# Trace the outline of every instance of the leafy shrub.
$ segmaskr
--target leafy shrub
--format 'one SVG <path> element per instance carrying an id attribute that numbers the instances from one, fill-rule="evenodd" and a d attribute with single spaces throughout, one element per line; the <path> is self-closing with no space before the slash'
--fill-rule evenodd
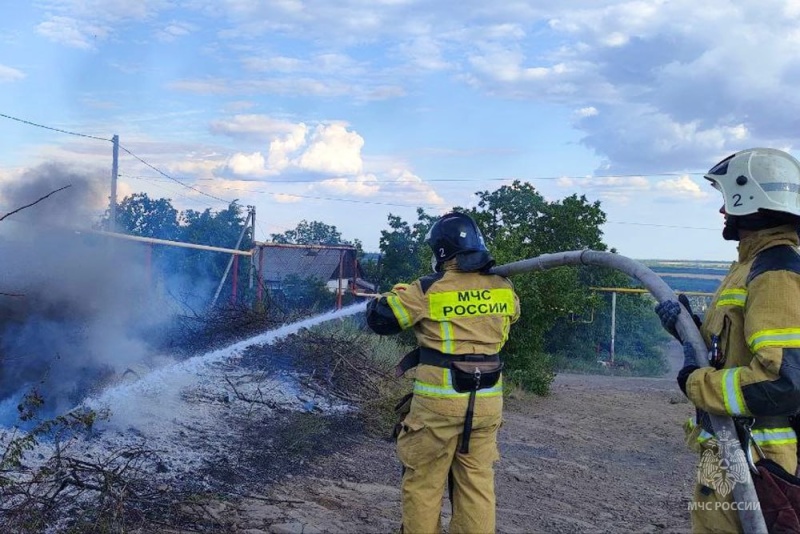
<path id="1" fill-rule="evenodd" d="M 321 392 L 329 394 L 356 405 L 367 432 L 372 435 L 389 436 L 396 421 L 394 406 L 403 395 L 411 390 L 410 380 L 406 378 L 396 379 L 393 373 L 394 366 L 413 346 L 405 345 L 402 339 L 378 336 L 367 331 L 362 318 L 345 318 L 339 321 L 329 321 L 289 336 L 273 345 L 275 349 L 294 356 L 295 365 L 309 375 Z"/>

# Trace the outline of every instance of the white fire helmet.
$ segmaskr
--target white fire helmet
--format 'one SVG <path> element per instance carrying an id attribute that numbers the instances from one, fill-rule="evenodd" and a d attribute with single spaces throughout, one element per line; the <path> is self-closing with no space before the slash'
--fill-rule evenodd
<path id="1" fill-rule="evenodd" d="M 800 216 L 800 162 L 789 154 L 779 150 L 767 148 L 753 148 L 738 152 L 726 158 L 713 167 L 704 177 L 712 182 L 713 186 L 722 192 L 726 214 L 736 216 L 743 216 L 758 213 L 759 210 L 768 210 Z"/>

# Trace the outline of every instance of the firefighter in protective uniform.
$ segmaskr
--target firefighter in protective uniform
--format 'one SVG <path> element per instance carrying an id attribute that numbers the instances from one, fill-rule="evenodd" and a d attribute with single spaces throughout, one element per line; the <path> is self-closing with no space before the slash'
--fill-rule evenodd
<path id="1" fill-rule="evenodd" d="M 740 429 L 751 427 L 751 436 L 744 440 L 758 458 L 759 451 L 793 475 L 797 467 L 797 436 L 789 417 L 800 411 L 800 257 L 797 252 L 800 223 L 800 162 L 785 152 L 766 148 L 755 148 L 738 152 L 718 163 L 705 176 L 724 196 L 724 207 L 720 210 L 725 216 L 724 239 L 738 241 L 738 261 L 733 264 L 717 291 L 701 325 L 700 331 L 709 349 L 710 367 L 699 367 L 691 344 L 684 343 L 684 365 L 678 375 L 679 387 L 697 408 L 697 416 L 686 423 L 687 439 L 691 447 L 702 454 L 701 459 L 691 516 L 693 532 L 741 532 L 737 510 L 729 505 L 733 494 L 730 487 L 720 483 L 726 478 L 736 483 L 735 473 L 724 473 L 724 467 L 704 461 L 715 457 L 726 436 L 715 436 L 705 413 L 732 416 Z M 668 301 L 657 305 L 656 310 L 665 328 L 677 338 L 675 324 L 681 309 L 676 301 Z"/>
<path id="2" fill-rule="evenodd" d="M 508 337 L 510 325 L 519 318 L 519 300 L 508 278 L 487 273 L 495 263 L 485 245 L 483 237 L 475 222 L 465 214 L 454 212 L 443 216 L 432 225 L 425 239 L 434 252 L 432 262 L 435 272 L 408 284 L 398 284 L 389 292 L 370 302 L 367 308 L 367 323 L 377 333 L 388 336 L 412 327 L 419 346 L 398 365 L 398 376 L 411 367 L 417 367 L 410 410 L 399 426 L 397 454 L 403 466 L 402 488 L 402 531 L 406 534 L 440 532 L 440 517 L 445 487 L 449 485 L 452 508 L 450 533 L 490 533 L 495 531 L 494 463 L 499 457 L 496 440 L 502 419 L 502 384 L 499 354 Z"/>

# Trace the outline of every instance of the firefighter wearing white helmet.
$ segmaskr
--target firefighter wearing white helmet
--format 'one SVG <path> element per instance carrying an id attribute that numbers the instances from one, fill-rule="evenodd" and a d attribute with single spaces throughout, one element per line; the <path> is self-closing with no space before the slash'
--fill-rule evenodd
<path id="1" fill-rule="evenodd" d="M 751 230 L 759 230 L 776 226 L 776 222 L 795 223 L 794 218 L 800 216 L 800 162 L 790 155 L 782 151 L 768 148 L 757 148 L 739 152 L 723 160 L 711 169 L 704 177 L 723 193 L 725 214 L 727 214 L 725 239 L 738 240 L 738 229 Z"/>
<path id="2" fill-rule="evenodd" d="M 800 257 L 797 250 L 800 225 L 800 162 L 786 152 L 767 148 L 754 148 L 738 152 L 718 163 L 705 176 L 724 196 L 724 239 L 738 241 L 738 257 L 719 287 L 700 326 L 700 331 L 709 349 L 711 367 L 699 367 L 692 345 L 684 342 L 684 364 L 677 377 L 679 387 L 696 407 L 697 416 L 686 423 L 688 444 L 701 454 L 692 510 L 692 523 L 694 532 L 740 532 L 741 528 L 736 508 L 732 506 L 732 485 L 743 480 L 736 478 L 747 474 L 729 472 L 719 461 L 720 448 L 740 443 L 737 436 L 716 435 L 707 417 L 708 413 L 732 417 L 756 460 L 761 456 L 774 462 L 788 474 L 794 475 L 797 468 L 797 435 L 793 416 L 800 411 Z M 800 523 L 795 515 L 773 513 L 773 494 L 759 491 L 761 506 L 770 531 L 799 532 Z M 656 310 L 665 328 L 677 338 L 675 325 L 681 309 L 677 302 L 667 301 L 657 306 Z"/>
<path id="3" fill-rule="evenodd" d="M 400 361 L 396 374 L 400 375 L 412 367 L 417 369 L 409 409 L 397 429 L 397 454 L 403 466 L 402 487 L 402 531 L 406 534 L 440 532 L 443 489 L 449 485 L 452 507 L 450 533 L 490 533 L 495 531 L 494 463 L 499 457 L 496 439 L 502 416 L 502 387 L 500 353 L 508 337 L 510 325 L 519 318 L 519 302 L 509 279 L 488 272 L 494 263 L 476 223 L 466 214 L 453 212 L 443 216 L 432 225 L 425 240 L 433 251 L 432 265 L 435 272 L 408 284 L 398 284 L 389 292 L 370 302 L 367 308 L 367 322 L 376 333 L 387 335 L 413 328 L 419 347 Z"/>

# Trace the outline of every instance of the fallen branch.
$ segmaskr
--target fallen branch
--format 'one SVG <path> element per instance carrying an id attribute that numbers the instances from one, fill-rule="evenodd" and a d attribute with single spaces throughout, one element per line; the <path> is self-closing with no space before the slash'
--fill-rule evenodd
<path id="1" fill-rule="evenodd" d="M 269 407 L 275 409 L 278 407 L 276 403 L 272 401 L 263 399 L 263 394 L 260 389 L 260 386 L 258 389 L 259 396 L 261 396 L 261 399 L 250 398 L 238 391 L 238 390 L 228 376 L 225 376 L 225 381 L 229 384 L 233 391 L 235 396 L 240 400 L 253 404 L 261 404 Z"/>
<path id="2" fill-rule="evenodd" d="M 70 187 L 71 187 L 71 183 L 65 186 L 53 191 L 31 203 L 28 204 L 11 211 L 1 217 L 0 216 L 0 221 L 1 221 L 12 215 L 32 206 L 46 199 L 54 194 Z"/>
<path id="3" fill-rule="evenodd" d="M 268 503 L 273 504 L 305 504 L 306 501 L 296 499 L 282 498 L 278 498 L 266 497 L 250 494 L 235 492 L 227 491 L 226 494 L 233 497 L 257 500 Z"/>

